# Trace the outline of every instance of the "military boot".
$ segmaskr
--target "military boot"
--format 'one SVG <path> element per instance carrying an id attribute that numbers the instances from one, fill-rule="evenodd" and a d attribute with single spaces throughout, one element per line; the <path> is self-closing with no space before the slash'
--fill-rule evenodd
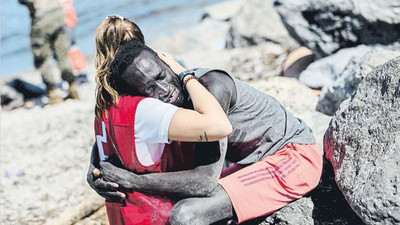
<path id="1" fill-rule="evenodd" d="M 63 101 L 63 98 L 62 98 L 57 94 L 56 89 L 55 87 L 50 87 L 52 88 L 48 88 L 47 91 L 48 96 L 49 100 L 49 104 L 55 104 L 59 103 Z"/>
<path id="2" fill-rule="evenodd" d="M 80 99 L 79 95 L 77 91 L 77 84 L 74 82 L 72 82 L 69 86 L 69 93 L 67 97 L 65 98 L 68 99 Z"/>

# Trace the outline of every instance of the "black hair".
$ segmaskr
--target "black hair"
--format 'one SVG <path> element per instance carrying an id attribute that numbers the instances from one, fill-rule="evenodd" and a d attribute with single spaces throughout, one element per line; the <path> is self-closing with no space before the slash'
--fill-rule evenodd
<path id="1" fill-rule="evenodd" d="M 129 93 L 127 88 L 126 83 L 123 78 L 125 73 L 127 69 L 143 50 L 147 50 L 153 54 L 157 55 L 152 49 L 140 42 L 136 40 L 131 40 L 120 47 L 114 59 L 110 65 L 113 79 L 118 92 L 122 94 L 125 93 Z"/>

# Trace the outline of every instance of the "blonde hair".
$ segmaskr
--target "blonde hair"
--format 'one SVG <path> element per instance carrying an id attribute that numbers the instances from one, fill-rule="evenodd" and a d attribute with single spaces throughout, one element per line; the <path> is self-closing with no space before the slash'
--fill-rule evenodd
<path id="1" fill-rule="evenodd" d="M 144 37 L 139 27 L 133 22 L 118 15 L 113 15 L 107 17 L 98 27 L 96 31 L 96 53 L 95 57 L 96 77 L 97 88 L 96 89 L 96 100 L 95 113 L 96 117 L 101 118 L 102 116 L 102 111 L 107 111 L 113 105 L 118 104 L 119 95 L 116 89 L 110 66 L 116 54 L 122 45 L 131 40 L 137 40 L 145 44 Z"/>

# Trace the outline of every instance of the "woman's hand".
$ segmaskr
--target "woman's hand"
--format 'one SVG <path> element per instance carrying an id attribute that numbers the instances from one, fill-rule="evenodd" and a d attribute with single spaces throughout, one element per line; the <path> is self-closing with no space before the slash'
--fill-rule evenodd
<path id="1" fill-rule="evenodd" d="M 167 65 L 168 65 L 175 74 L 178 75 L 182 72 L 186 70 L 183 66 L 178 63 L 173 57 L 167 54 L 157 51 L 157 54 L 160 59 Z"/>

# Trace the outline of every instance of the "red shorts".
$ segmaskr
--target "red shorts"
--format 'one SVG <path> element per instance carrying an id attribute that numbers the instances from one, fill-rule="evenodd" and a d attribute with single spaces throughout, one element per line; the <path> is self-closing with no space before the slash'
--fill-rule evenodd
<path id="1" fill-rule="evenodd" d="M 270 214 L 284 206 L 290 202 L 301 197 L 316 187 L 319 182 L 322 172 L 322 154 L 319 148 L 316 144 L 301 144 L 291 143 L 286 145 L 274 154 L 266 157 L 255 163 L 241 169 L 219 180 L 220 185 L 224 188 L 231 200 L 235 211 L 238 223 L 258 217 Z M 222 172 L 222 176 L 233 169 L 234 168 L 228 168 Z M 234 164 L 237 169 L 238 165 Z"/>

